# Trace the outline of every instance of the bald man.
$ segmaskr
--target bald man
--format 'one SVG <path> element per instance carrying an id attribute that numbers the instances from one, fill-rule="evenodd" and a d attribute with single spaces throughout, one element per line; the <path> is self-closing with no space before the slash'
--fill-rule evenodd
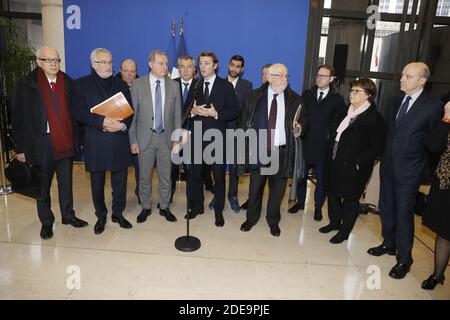
<path id="1" fill-rule="evenodd" d="M 238 128 L 245 130 L 256 130 L 256 134 L 267 132 L 259 130 L 275 130 L 275 134 L 266 145 L 267 152 L 273 154 L 276 148 L 278 152 L 278 169 L 274 174 L 266 175 L 261 171 L 263 166 L 258 159 L 257 163 L 250 163 L 250 179 L 249 196 L 245 221 L 241 226 L 241 231 L 248 232 L 257 223 L 261 215 L 263 193 L 266 182 L 268 181 L 269 189 L 266 218 L 271 234 L 276 237 L 280 236 L 281 231 L 279 225 L 281 217 L 280 210 L 281 202 L 283 198 L 288 177 L 292 176 L 294 164 L 295 145 L 292 127 L 295 114 L 298 107 L 301 102 L 301 98 L 298 94 L 288 87 L 288 69 L 282 64 L 273 64 L 268 68 L 267 81 L 259 88 L 253 91 L 248 97 L 238 120 Z M 302 113 L 300 117 L 300 124 L 306 129 L 306 114 Z M 242 175 L 245 169 L 245 165 L 238 164 L 238 174 Z M 261 135 L 257 144 L 264 143 Z M 251 150 L 245 150 L 247 156 Z"/>
<path id="2" fill-rule="evenodd" d="M 412 250 L 414 238 L 414 207 L 423 172 L 427 164 L 428 155 L 425 146 L 426 139 L 443 114 L 443 105 L 441 101 L 434 98 L 423 89 L 430 76 L 430 71 L 426 64 L 419 62 L 407 64 L 403 69 L 400 81 L 400 88 L 403 93 L 396 97 L 388 107 L 385 115 L 386 125 L 386 145 L 380 168 L 380 212 L 382 228 L 383 243 L 377 247 L 368 249 L 368 253 L 374 256 L 380 256 L 386 254 L 397 256 L 397 264 L 389 271 L 389 276 L 396 279 L 403 279 L 409 271 L 413 262 L 412 255 Z"/>
<path id="3" fill-rule="evenodd" d="M 37 201 L 37 212 L 42 225 L 40 235 L 43 240 L 53 238 L 53 224 L 55 220 L 51 207 L 50 189 L 54 175 L 56 174 L 58 185 L 59 204 L 62 217 L 62 224 L 68 224 L 77 228 L 86 227 L 88 223 L 76 217 L 73 208 L 72 177 L 73 158 L 79 150 L 77 123 L 72 116 L 72 107 L 71 100 L 73 93 L 73 80 L 60 70 L 60 56 L 56 49 L 49 47 L 42 47 L 36 51 L 36 60 L 38 67 L 17 82 L 12 111 L 12 118 L 13 136 L 17 160 L 35 166 L 41 167 L 46 176 L 43 188 L 43 198 Z"/>

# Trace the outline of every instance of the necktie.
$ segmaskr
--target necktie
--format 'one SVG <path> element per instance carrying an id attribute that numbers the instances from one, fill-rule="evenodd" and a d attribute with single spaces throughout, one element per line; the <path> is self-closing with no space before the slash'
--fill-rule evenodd
<path id="1" fill-rule="evenodd" d="M 398 127 L 399 124 L 405 116 L 406 116 L 409 104 L 410 99 L 411 101 L 411 96 L 407 96 L 406 99 L 401 106 L 397 115 L 396 123 Z"/>
<path id="2" fill-rule="evenodd" d="M 50 81 L 50 85 L 53 92 L 56 93 L 56 83 L 52 81 L 51 83 Z"/>
<path id="3" fill-rule="evenodd" d="M 317 101 L 319 104 L 323 99 L 323 94 L 325 93 L 321 92 L 320 91 L 319 97 Z"/>
<path id="4" fill-rule="evenodd" d="M 268 122 L 268 132 L 267 147 L 269 151 L 271 150 L 273 146 L 273 142 L 271 138 L 271 130 L 275 130 L 276 126 L 277 110 L 277 102 L 276 97 L 277 99 L 278 94 L 274 94 L 273 97 L 273 101 L 272 99 L 271 105 Z"/>
<path id="5" fill-rule="evenodd" d="M 155 99 L 155 130 L 158 134 L 162 132 L 163 131 L 162 108 L 162 98 L 161 93 L 160 80 L 156 80 Z"/>
<path id="6" fill-rule="evenodd" d="M 208 89 L 210 82 L 205 82 L 204 100 L 204 102 L 207 106 L 208 108 L 209 106 L 209 87 Z"/>
<path id="7" fill-rule="evenodd" d="M 183 95 L 182 100 L 183 98 L 183 103 L 184 105 L 186 101 L 188 96 L 189 90 L 188 88 L 189 84 L 190 83 L 187 83 L 183 82 L 184 88 Z"/>

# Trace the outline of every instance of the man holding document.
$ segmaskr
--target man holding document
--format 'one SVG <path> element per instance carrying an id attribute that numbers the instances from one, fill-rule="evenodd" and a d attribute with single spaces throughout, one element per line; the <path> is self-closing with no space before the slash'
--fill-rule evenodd
<path id="1" fill-rule="evenodd" d="M 93 113 L 92 108 L 104 102 L 120 92 L 124 95 L 129 104 L 131 104 L 130 92 L 126 83 L 119 79 L 113 77 L 112 68 L 112 55 L 107 49 L 97 48 L 92 51 L 90 58 L 93 69 L 91 75 L 76 80 L 76 87 L 73 104 L 77 120 L 85 125 L 84 148 L 86 170 L 90 172 L 92 196 L 96 215 L 98 220 L 94 228 L 95 235 L 104 232 L 108 212 L 105 202 L 104 195 L 105 175 L 107 171 L 111 171 L 112 199 L 112 222 L 118 223 L 123 228 L 132 228 L 132 226 L 122 215 L 126 205 L 127 169 L 131 164 L 131 156 L 128 131 L 132 121 L 132 116 L 122 119 L 123 115 L 119 117 L 110 117 Z"/>

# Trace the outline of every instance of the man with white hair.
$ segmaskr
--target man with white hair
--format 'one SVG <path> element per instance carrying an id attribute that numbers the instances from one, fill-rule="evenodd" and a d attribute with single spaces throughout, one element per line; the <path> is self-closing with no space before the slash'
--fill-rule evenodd
<path id="1" fill-rule="evenodd" d="M 264 166 L 258 158 L 258 163 L 250 163 L 250 178 L 249 197 L 245 222 L 241 226 L 241 230 L 245 232 L 250 231 L 258 221 L 261 215 L 263 193 L 267 179 L 269 184 L 269 192 L 266 218 L 272 235 L 276 237 L 280 236 L 281 231 L 279 227 L 281 202 L 283 198 L 288 177 L 292 177 L 294 164 L 295 146 L 293 131 L 293 122 L 296 111 L 301 102 L 301 97 L 288 86 L 288 68 L 282 64 L 278 63 L 269 66 L 267 76 L 267 82 L 250 94 L 243 108 L 238 121 L 238 128 L 245 130 L 256 130 L 259 139 L 263 138 L 259 133 L 267 133 L 267 155 L 276 154 L 280 157 L 270 159 L 279 163 L 277 173 L 270 175 L 264 175 L 260 169 Z M 300 125 L 304 130 L 307 123 L 305 108 L 301 108 Z M 238 165 L 238 174 L 243 174 L 246 165 Z M 247 156 L 250 150 L 245 150 Z M 269 134 L 274 131 L 274 135 Z M 257 145 L 261 145 L 259 140 Z"/>
<path id="2" fill-rule="evenodd" d="M 128 131 L 132 121 L 132 117 L 119 121 L 91 113 L 90 109 L 119 92 L 122 92 L 131 106 L 131 99 L 128 85 L 123 81 L 114 77 L 112 71 L 112 55 L 107 49 L 99 48 L 93 50 L 90 57 L 92 68 L 91 74 L 76 80 L 76 87 L 74 99 L 74 114 L 78 121 L 85 125 L 84 140 L 85 164 L 86 170 L 90 173 L 92 198 L 98 220 L 94 228 L 95 235 L 104 232 L 108 210 L 105 204 L 104 192 L 106 170 L 111 172 L 112 200 L 112 222 L 118 223 L 120 227 L 128 229 L 133 227 L 122 215 L 126 205 L 127 169 L 131 164 L 131 156 Z"/>
<path id="3" fill-rule="evenodd" d="M 38 67 L 17 82 L 15 92 L 12 111 L 12 118 L 13 136 L 17 160 L 32 165 L 41 167 L 46 175 L 44 183 L 44 198 L 37 201 L 37 209 L 39 218 L 42 225 L 40 235 L 42 239 L 49 239 L 53 237 L 53 225 L 55 218 L 51 208 L 50 188 L 55 172 L 57 178 L 60 210 L 63 224 L 69 224 L 76 228 L 80 228 L 88 225 L 88 223 L 76 217 L 73 208 L 72 177 L 73 158 L 79 150 L 78 131 L 77 123 L 72 116 L 72 109 L 71 98 L 73 94 L 73 80 L 60 70 L 60 56 L 56 49 L 45 46 L 36 51 L 36 60 Z"/>

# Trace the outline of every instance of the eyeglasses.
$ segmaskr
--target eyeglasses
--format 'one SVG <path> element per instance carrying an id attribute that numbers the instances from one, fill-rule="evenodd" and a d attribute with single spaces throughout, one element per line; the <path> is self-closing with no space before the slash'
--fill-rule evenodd
<path id="1" fill-rule="evenodd" d="M 289 79 L 289 75 L 274 74 L 268 74 L 271 76 L 279 77 L 285 79 Z"/>
<path id="2" fill-rule="evenodd" d="M 37 59 L 43 61 L 48 64 L 54 63 L 57 64 L 61 62 L 61 59 L 59 58 L 39 58 Z"/>
<path id="3" fill-rule="evenodd" d="M 349 93 L 354 94 L 358 94 L 360 92 L 366 92 L 366 90 L 358 89 L 349 89 L 349 91 L 348 89 Z"/>
<path id="4" fill-rule="evenodd" d="M 316 78 L 321 78 L 322 79 L 332 77 L 329 75 L 318 74 L 317 73 Z"/>
<path id="5" fill-rule="evenodd" d="M 97 63 L 105 66 L 107 65 L 109 66 L 113 64 L 113 61 L 94 61 L 94 63 Z"/>

